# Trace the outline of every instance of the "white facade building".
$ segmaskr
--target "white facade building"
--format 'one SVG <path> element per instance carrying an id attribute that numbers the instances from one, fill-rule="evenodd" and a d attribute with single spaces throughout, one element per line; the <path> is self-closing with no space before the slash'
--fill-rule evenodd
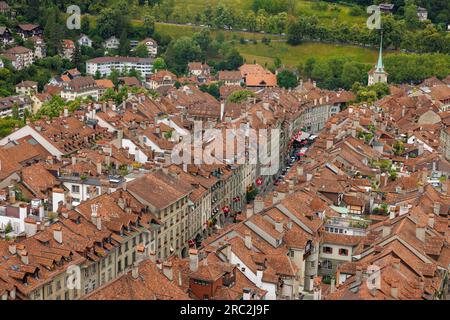
<path id="1" fill-rule="evenodd" d="M 134 69 L 140 72 L 142 77 L 145 77 L 152 74 L 152 70 L 153 60 L 149 58 L 125 57 L 101 57 L 88 60 L 86 63 L 86 70 L 87 74 L 91 75 L 95 75 L 98 71 L 102 77 L 109 76 L 114 69 L 120 72 L 127 71 Z"/>

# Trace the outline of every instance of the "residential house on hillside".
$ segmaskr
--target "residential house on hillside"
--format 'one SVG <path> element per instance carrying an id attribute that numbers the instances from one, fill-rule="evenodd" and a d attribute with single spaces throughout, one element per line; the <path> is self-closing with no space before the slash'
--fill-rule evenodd
<path id="1" fill-rule="evenodd" d="M 112 36 L 106 40 L 105 41 L 103 44 L 103 46 L 104 48 L 109 50 L 110 49 L 118 49 L 120 44 L 120 43 L 119 39 L 114 36 Z"/>
<path id="2" fill-rule="evenodd" d="M 86 35 L 82 34 L 80 38 L 78 40 L 79 45 L 82 46 L 92 47 L 92 45 L 93 41 Z"/>
<path id="3" fill-rule="evenodd" d="M 7 2 L 3 1 L 0 1 L 0 13 L 3 14 L 8 14 L 10 11 L 10 7 Z"/>
<path id="4" fill-rule="evenodd" d="M 41 59 L 46 57 L 46 45 L 44 41 L 41 37 L 37 36 L 34 36 L 29 38 L 29 40 L 33 43 L 34 47 L 34 55 L 35 59 Z"/>
<path id="5" fill-rule="evenodd" d="M 24 95 L 32 96 L 34 94 L 38 92 L 38 83 L 33 81 L 22 81 L 22 82 L 16 85 L 16 93 Z"/>
<path id="6" fill-rule="evenodd" d="M 243 64 L 239 69 L 244 82 L 247 87 L 264 88 L 269 87 L 273 87 L 277 86 L 277 80 L 276 75 L 260 66 L 259 64 Z"/>
<path id="7" fill-rule="evenodd" d="M 14 42 L 14 39 L 10 30 L 9 29 L 9 28 L 2 26 L 0 26 L 0 40 L 2 45 L 6 45 L 11 44 Z"/>
<path id="8" fill-rule="evenodd" d="M 148 77 L 147 78 L 146 85 L 149 89 L 153 89 L 153 90 L 163 86 L 174 86 L 174 85 L 177 80 L 177 79 L 176 75 L 171 72 L 167 70 L 160 70 L 153 74 Z"/>
<path id="9" fill-rule="evenodd" d="M 150 38 L 147 38 L 143 40 L 138 44 L 142 44 L 146 46 L 149 56 L 154 57 L 156 57 L 158 49 L 158 45 L 156 41 L 154 39 Z"/>
<path id="10" fill-rule="evenodd" d="M 34 55 L 33 51 L 27 48 L 21 46 L 17 46 L 9 49 L 5 51 L 2 55 L 5 58 L 11 61 L 13 68 L 17 70 L 21 70 L 30 66 L 34 63 Z"/>
<path id="11" fill-rule="evenodd" d="M 64 39 L 62 42 L 62 50 L 60 54 L 63 59 L 66 59 L 72 61 L 75 51 L 75 45 L 73 41 L 69 39 Z"/>
<path id="12" fill-rule="evenodd" d="M 223 82 L 225 86 L 239 86 L 244 83 L 243 82 L 243 78 L 240 71 L 219 71 L 218 76 L 218 80 Z"/>
<path id="13" fill-rule="evenodd" d="M 71 101 L 79 98 L 83 99 L 84 98 L 91 97 L 96 100 L 100 99 L 99 98 L 99 88 L 96 82 L 92 76 L 87 76 L 83 77 L 77 77 L 71 80 L 63 85 L 63 89 L 61 92 L 61 97 L 66 100 Z"/>
<path id="14" fill-rule="evenodd" d="M 33 36 L 40 36 L 40 38 L 43 34 L 43 29 L 41 26 L 34 24 L 19 24 L 17 27 L 16 32 L 25 40 Z"/>
<path id="15" fill-rule="evenodd" d="M 23 117 L 25 110 L 32 111 L 31 105 L 31 101 L 29 97 L 24 95 L 19 95 L 17 96 L 12 96 L 8 97 L 0 98 L 0 118 L 8 117 L 13 115 L 14 107 L 17 107 L 19 117 Z"/>

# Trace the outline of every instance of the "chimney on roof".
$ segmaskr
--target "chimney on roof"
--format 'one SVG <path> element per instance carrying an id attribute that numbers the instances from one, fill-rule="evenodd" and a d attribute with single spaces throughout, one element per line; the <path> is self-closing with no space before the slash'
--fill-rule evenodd
<path id="1" fill-rule="evenodd" d="M 251 300 L 251 289 L 247 288 L 243 288 L 243 295 L 242 300 Z"/>
<path id="2" fill-rule="evenodd" d="M 278 192 L 274 191 L 272 194 L 272 204 L 274 205 L 279 202 Z"/>
<path id="3" fill-rule="evenodd" d="M 134 262 L 132 266 L 132 278 L 134 279 L 138 279 L 139 277 L 139 270 L 138 263 L 136 262 Z"/>
<path id="4" fill-rule="evenodd" d="M 62 236 L 62 230 L 61 226 L 58 225 L 53 228 L 53 236 L 54 240 L 60 244 L 62 244 L 63 241 Z"/>
<path id="5" fill-rule="evenodd" d="M 399 270 L 400 270 L 400 259 L 394 258 L 392 262 L 392 265 L 394 269 Z"/>
<path id="6" fill-rule="evenodd" d="M 254 214 L 254 210 L 253 205 L 249 204 L 248 203 L 246 213 L 246 217 L 249 218 Z"/>
<path id="7" fill-rule="evenodd" d="M 303 167 L 301 166 L 297 166 L 297 176 L 299 177 L 303 176 L 304 172 Z"/>
<path id="8" fill-rule="evenodd" d="M 226 256 L 227 262 L 230 263 L 231 263 L 232 255 L 232 250 L 231 245 L 230 243 L 226 243 L 224 247 L 224 252 Z"/>
<path id="9" fill-rule="evenodd" d="M 444 195 L 449 195 L 448 190 L 448 182 L 444 181 L 445 182 L 442 182 L 441 186 L 441 190 Z"/>
<path id="10" fill-rule="evenodd" d="M 275 221 L 275 230 L 280 233 L 282 233 L 284 231 L 283 224 L 282 220 L 280 218 L 276 218 Z"/>
<path id="11" fill-rule="evenodd" d="M 244 240 L 245 245 L 247 249 L 251 250 L 252 248 L 252 239 L 250 231 L 246 231 L 245 233 Z"/>
<path id="12" fill-rule="evenodd" d="M 226 103 L 222 101 L 220 105 L 220 121 L 222 121 L 224 114 L 225 104 Z"/>
<path id="13" fill-rule="evenodd" d="M 421 156 L 424 152 L 424 144 L 420 142 L 418 144 L 418 155 Z"/>
<path id="14" fill-rule="evenodd" d="M 326 140 L 326 149 L 328 150 L 332 148 L 333 147 L 333 143 L 334 143 L 332 138 L 330 138 Z"/>
<path id="15" fill-rule="evenodd" d="M 397 299 L 398 299 L 398 280 L 393 280 L 391 284 L 391 294 L 392 298 Z"/>
<path id="16" fill-rule="evenodd" d="M 95 225 L 97 228 L 97 230 L 101 231 L 102 229 L 102 217 L 97 217 Z"/>
<path id="17" fill-rule="evenodd" d="M 146 255 L 145 246 L 143 244 L 139 244 L 136 248 L 136 261 L 139 262 L 144 261 L 146 257 Z"/>
<path id="18" fill-rule="evenodd" d="M 395 211 L 391 210 L 390 210 L 389 214 L 389 218 L 390 220 L 395 219 L 396 215 Z"/>
<path id="19" fill-rule="evenodd" d="M 293 224 L 291 219 L 289 219 L 287 223 L 287 228 L 290 230 L 292 228 Z"/>
<path id="20" fill-rule="evenodd" d="M 435 202 L 433 205 L 433 211 L 435 215 L 439 215 L 440 214 L 441 204 L 439 202 Z"/>
<path id="21" fill-rule="evenodd" d="M 9 244 L 8 248 L 11 255 L 15 255 L 17 252 L 16 244 L 13 240 L 9 242 Z"/>
<path id="22" fill-rule="evenodd" d="M 330 293 L 334 293 L 336 291 L 336 287 L 335 282 L 337 281 L 333 278 L 331 279 L 330 288 Z"/>
<path id="23" fill-rule="evenodd" d="M 416 236 L 421 242 L 425 242 L 426 238 L 426 225 L 424 223 L 418 222 L 416 225 Z"/>
<path id="24" fill-rule="evenodd" d="M 286 182 L 288 182 L 288 192 L 289 194 L 293 194 L 294 192 L 294 181 L 290 179 Z"/>
<path id="25" fill-rule="evenodd" d="M 151 262 L 156 263 L 156 253 L 153 251 L 149 251 L 149 258 Z"/>
<path id="26" fill-rule="evenodd" d="M 124 130 L 121 129 L 117 130 L 117 137 L 119 144 L 119 146 L 117 147 L 122 148 L 123 146 L 123 131 Z"/>
<path id="27" fill-rule="evenodd" d="M 69 111 L 67 106 L 65 106 L 64 109 L 64 116 L 66 119 L 69 115 Z"/>
<path id="28" fill-rule="evenodd" d="M 419 280 L 419 289 L 422 291 L 424 291 L 425 287 L 425 283 L 424 278 L 422 275 Z"/>
<path id="29" fill-rule="evenodd" d="M 337 127 L 335 123 L 332 123 L 331 126 L 330 131 L 331 133 L 335 132 Z"/>
<path id="30" fill-rule="evenodd" d="M 382 231 L 382 236 L 383 238 L 389 236 L 391 233 L 391 224 L 389 220 L 387 220 L 383 222 Z"/>
<path id="31" fill-rule="evenodd" d="M 434 228 L 435 220 L 435 215 L 432 213 L 431 212 L 428 216 L 428 225 L 430 228 Z"/>
<path id="32" fill-rule="evenodd" d="M 362 281 L 362 268 L 361 266 L 357 266 L 356 268 L 355 279 L 357 283 L 361 283 Z"/>
<path id="33" fill-rule="evenodd" d="M 428 180 L 428 169 L 426 168 L 425 167 L 422 171 L 421 177 L 421 181 L 424 186 L 427 184 Z"/>
<path id="34" fill-rule="evenodd" d="M 171 262 L 166 261 L 166 262 L 163 263 L 163 273 L 171 282 L 173 279 L 173 267 Z"/>
<path id="35" fill-rule="evenodd" d="M 26 236 L 29 237 L 34 236 L 37 232 L 37 226 L 36 221 L 32 218 L 26 218 L 24 222 Z"/>
<path id="36" fill-rule="evenodd" d="M 380 187 L 383 187 L 387 185 L 388 179 L 388 175 L 387 177 L 386 173 L 382 173 L 380 177 Z"/>
<path id="37" fill-rule="evenodd" d="M 97 175 L 100 176 L 102 175 L 102 164 L 101 162 L 97 162 L 96 165 Z"/>
<path id="38" fill-rule="evenodd" d="M 96 226 L 98 230 L 101 230 L 101 217 L 98 216 L 98 209 L 99 205 L 97 204 L 92 204 L 91 207 L 91 222 Z"/>
<path id="39" fill-rule="evenodd" d="M 15 193 L 14 188 L 14 186 L 12 185 L 8 187 L 9 193 L 9 200 L 10 204 L 14 204 L 16 201 Z"/>
<path id="40" fill-rule="evenodd" d="M 20 254 L 21 260 L 23 264 L 28 265 L 29 263 L 29 259 L 28 252 L 26 250 L 22 250 Z"/>
<path id="41" fill-rule="evenodd" d="M 264 208 L 264 201 L 262 197 L 260 196 L 256 196 L 254 202 L 254 213 L 257 214 L 261 212 Z"/>
<path id="42" fill-rule="evenodd" d="M 189 258 L 190 264 L 189 262 L 190 269 L 192 272 L 196 272 L 198 269 L 199 260 L 198 255 L 198 250 L 194 249 L 190 249 L 189 252 Z"/>

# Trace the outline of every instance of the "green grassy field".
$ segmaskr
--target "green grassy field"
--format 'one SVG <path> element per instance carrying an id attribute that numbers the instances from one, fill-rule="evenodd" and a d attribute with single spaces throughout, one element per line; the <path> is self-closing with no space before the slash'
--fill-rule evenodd
<path id="1" fill-rule="evenodd" d="M 196 26 L 177 25 L 160 23 L 156 23 L 155 29 L 158 34 L 171 36 L 173 38 L 178 38 L 184 36 L 192 36 L 193 33 L 197 32 L 202 29 L 202 27 Z M 284 39 L 285 37 L 274 35 L 237 31 L 219 30 L 211 29 L 211 34 L 214 38 L 219 32 L 223 34 L 226 40 L 239 40 L 240 38 L 261 40 L 262 38 L 279 39 Z M 137 24 L 142 23 L 135 20 L 132 24 Z"/>
<path id="2" fill-rule="evenodd" d="M 239 44 L 235 45 L 247 62 L 252 63 L 255 61 L 260 64 L 271 66 L 275 57 L 279 57 L 286 66 L 294 67 L 304 62 L 307 58 L 313 57 L 319 60 L 341 57 L 350 57 L 352 60 L 365 63 L 375 63 L 377 58 L 377 51 L 372 49 L 353 46 L 348 46 L 310 42 L 295 46 L 291 46 L 286 43 L 274 42 L 268 45 L 260 43 L 254 44 L 250 43 L 245 45 Z"/>
<path id="3" fill-rule="evenodd" d="M 328 22 L 334 19 L 338 21 L 350 23 L 363 23 L 368 18 L 364 16 L 354 16 L 350 15 L 351 8 L 352 7 L 340 4 L 332 4 L 327 2 L 328 8 L 325 10 L 318 9 L 313 5 L 318 3 L 316 2 L 326 3 L 322 1 L 295 0 L 295 15 L 307 15 L 311 16 L 314 15 L 318 17 L 320 22 Z M 201 0 L 175 0 L 175 11 L 196 13 L 197 12 L 203 12 L 209 3 L 213 8 L 220 2 L 232 8 L 237 11 L 243 11 L 252 9 L 253 0 L 207 0 L 209 1 Z"/>
<path id="4" fill-rule="evenodd" d="M 222 32 L 226 40 L 230 41 L 234 40 L 234 45 L 246 60 L 251 63 L 256 60 L 258 64 L 271 66 L 275 57 L 279 57 L 285 65 L 293 67 L 303 62 L 310 57 L 314 57 L 319 60 L 346 56 L 351 58 L 356 61 L 366 63 L 375 63 L 377 58 L 377 51 L 373 49 L 347 45 L 330 44 L 311 42 L 296 46 L 291 46 L 286 43 L 273 41 L 268 45 L 258 42 L 256 45 L 251 42 L 244 44 L 240 44 L 239 40 L 240 38 L 261 40 L 264 37 L 269 37 L 273 39 L 282 39 L 285 37 L 270 36 L 265 34 L 233 31 L 220 31 L 210 30 L 214 38 L 218 32 Z M 178 38 L 184 36 L 192 36 L 193 33 L 199 31 L 201 27 L 179 25 L 175 25 L 156 23 L 156 31 L 161 34 L 169 35 L 173 38 Z"/>

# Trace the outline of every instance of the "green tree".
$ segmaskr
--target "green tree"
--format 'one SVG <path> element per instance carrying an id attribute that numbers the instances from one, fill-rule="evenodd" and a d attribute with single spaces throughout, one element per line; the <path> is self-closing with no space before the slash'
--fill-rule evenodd
<path id="1" fill-rule="evenodd" d="M 181 74 L 185 73 L 187 66 L 188 62 L 193 61 L 197 61 L 201 58 L 202 52 L 200 47 L 192 38 L 186 37 L 182 37 L 175 40 L 170 43 L 164 55 L 164 58 L 169 68 L 177 74 Z"/>
<path id="2" fill-rule="evenodd" d="M 169 17 L 173 12 L 175 5 L 175 1 L 173 0 L 163 0 L 161 4 L 160 5 L 161 10 L 165 17 L 165 21 L 169 21 Z"/>
<path id="3" fill-rule="evenodd" d="M 151 70 L 155 73 L 160 70 L 164 70 L 167 69 L 167 66 L 163 58 L 159 57 L 155 59 L 153 63 L 153 70 Z"/>
<path id="4" fill-rule="evenodd" d="M 49 9 L 49 13 L 47 18 L 47 22 L 44 28 L 44 37 L 46 40 L 47 50 L 47 54 L 51 56 L 55 55 L 59 53 L 62 47 L 62 38 L 63 40 L 62 28 L 60 28 L 60 23 L 58 17 L 58 11 L 56 7 L 52 7 L 54 8 Z"/>
<path id="5" fill-rule="evenodd" d="M 123 29 L 123 30 L 120 37 L 120 42 L 118 50 L 120 56 L 128 56 L 130 51 L 130 42 L 128 39 L 128 34 L 126 29 Z"/>
<path id="6" fill-rule="evenodd" d="M 153 36 L 155 29 L 155 17 L 152 15 L 146 14 L 143 20 L 143 25 L 144 35 L 145 37 L 149 37 Z"/>
<path id="7" fill-rule="evenodd" d="M 279 86 L 288 89 L 296 87 L 298 82 L 297 83 L 297 78 L 294 73 L 286 69 L 282 71 L 277 74 L 277 81 Z"/>
<path id="8" fill-rule="evenodd" d="M 142 58 L 145 58 L 149 56 L 148 49 L 146 45 L 142 43 L 135 47 L 134 52 L 134 56 Z"/>

